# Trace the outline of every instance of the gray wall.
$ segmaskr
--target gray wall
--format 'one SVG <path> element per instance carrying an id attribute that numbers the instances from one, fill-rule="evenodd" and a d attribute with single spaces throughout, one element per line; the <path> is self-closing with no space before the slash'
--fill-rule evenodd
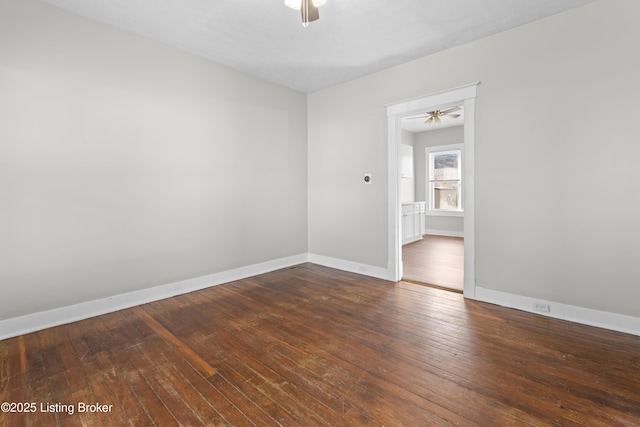
<path id="1" fill-rule="evenodd" d="M 309 95 L 309 252 L 387 268 L 387 121 L 384 106 L 394 102 L 479 81 L 476 120 L 476 277 L 479 287 L 620 314 L 640 316 L 640 289 L 635 265 L 640 231 L 637 220 L 640 216 L 640 167 L 639 121 L 640 57 L 638 53 L 640 2 L 633 0 L 601 1 L 371 75 Z M 371 186 L 361 185 L 361 174 L 372 171 L 375 180 Z M 603 195 L 617 203 L 602 203 Z"/>
<path id="2" fill-rule="evenodd" d="M 262 81 L 113 28 L 104 26 L 31 0 L 1 0 L 0 5 L 0 285 L 0 320 L 307 252 L 307 133 L 306 96 Z"/>
<path id="3" fill-rule="evenodd" d="M 414 134 L 415 145 L 414 150 L 415 180 L 415 196 L 417 201 L 426 201 L 426 178 L 427 170 L 425 148 L 442 145 L 458 144 L 464 142 L 464 129 L 462 125 L 425 132 L 421 132 Z M 462 235 L 464 229 L 463 224 L 463 217 L 439 216 L 427 215 L 425 224 L 428 233 L 446 234 L 455 235 Z"/>
<path id="4" fill-rule="evenodd" d="M 387 268 L 387 122 L 384 105 L 480 80 L 476 119 L 476 278 L 484 288 L 640 317 L 638 275 L 634 267 L 640 233 L 640 197 L 637 192 L 640 124 L 638 103 L 640 66 L 636 43 L 640 36 L 640 1 L 604 0 L 306 96 L 244 75 L 138 37 L 76 17 L 31 0 L 1 0 L 0 5 L 0 225 L 0 320 L 306 252 Z M 373 173 L 372 185 L 362 185 L 362 174 Z"/>

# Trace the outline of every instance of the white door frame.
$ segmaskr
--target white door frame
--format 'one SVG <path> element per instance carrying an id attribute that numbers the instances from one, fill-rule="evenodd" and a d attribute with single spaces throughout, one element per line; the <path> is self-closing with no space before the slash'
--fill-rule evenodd
<path id="1" fill-rule="evenodd" d="M 401 118 L 455 104 L 464 104 L 464 142 L 465 150 L 464 173 L 464 242 L 464 272 L 463 295 L 467 298 L 475 299 L 476 290 L 475 281 L 475 234 L 474 225 L 475 210 L 474 199 L 475 119 L 475 99 L 477 95 L 477 87 L 480 82 L 476 82 L 468 85 L 407 100 L 387 105 L 388 126 L 388 274 L 392 281 L 399 281 L 402 276 L 401 237 L 400 222 L 401 216 L 400 183 L 399 177 L 400 163 L 399 148 L 401 141 L 401 129 L 400 122 Z"/>

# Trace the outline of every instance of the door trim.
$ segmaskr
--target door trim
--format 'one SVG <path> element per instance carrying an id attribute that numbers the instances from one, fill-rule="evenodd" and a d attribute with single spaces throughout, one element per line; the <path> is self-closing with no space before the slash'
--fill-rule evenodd
<path id="1" fill-rule="evenodd" d="M 402 101 L 387 105 L 388 128 L 388 275 L 394 281 L 398 281 L 402 278 L 401 239 L 400 221 L 401 217 L 400 184 L 399 174 L 400 168 L 399 146 L 401 142 L 401 132 L 400 121 L 402 117 L 420 113 L 453 104 L 464 104 L 464 142 L 465 146 L 464 179 L 464 201 L 465 211 L 463 223 L 464 227 L 463 235 L 464 239 L 464 274 L 463 295 L 467 298 L 475 299 L 476 295 L 475 272 L 475 185 L 474 173 L 475 163 L 475 99 L 477 95 L 477 87 L 481 82 L 476 82 L 471 84 Z"/>

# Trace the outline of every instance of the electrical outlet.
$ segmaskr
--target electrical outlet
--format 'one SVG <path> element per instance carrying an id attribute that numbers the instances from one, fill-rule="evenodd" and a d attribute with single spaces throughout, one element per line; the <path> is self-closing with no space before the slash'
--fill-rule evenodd
<path id="1" fill-rule="evenodd" d="M 538 302 L 534 302 L 533 305 L 534 310 L 541 312 L 550 312 L 550 306 L 548 303 Z"/>

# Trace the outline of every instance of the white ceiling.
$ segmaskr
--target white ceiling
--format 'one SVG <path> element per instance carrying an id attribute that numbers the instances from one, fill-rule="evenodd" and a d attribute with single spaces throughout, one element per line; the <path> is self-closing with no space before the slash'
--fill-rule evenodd
<path id="1" fill-rule="evenodd" d="M 305 93 L 313 92 L 393 66 L 585 4 L 594 0 L 329 0 L 319 9 L 320 19 L 303 29 L 299 12 L 284 6 L 283 0 L 40 0 L 47 3 L 199 55 L 232 68 Z"/>

